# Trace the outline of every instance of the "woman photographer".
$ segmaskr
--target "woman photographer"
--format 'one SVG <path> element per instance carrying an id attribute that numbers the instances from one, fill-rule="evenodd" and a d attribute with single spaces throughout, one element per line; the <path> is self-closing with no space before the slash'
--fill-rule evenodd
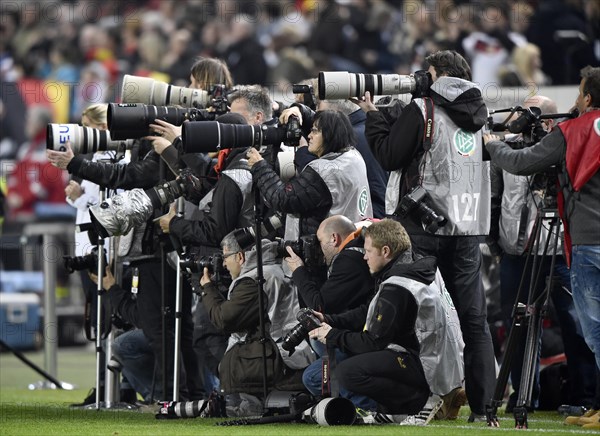
<path id="1" fill-rule="evenodd" d="M 308 150 L 319 158 L 307 164 L 298 175 L 285 184 L 278 175 L 253 147 L 247 154 L 254 182 L 271 208 L 287 214 L 285 234 L 285 240 L 296 240 L 301 236 L 315 234 L 321 221 L 331 215 L 343 215 L 356 222 L 372 216 L 372 208 L 365 163 L 359 152 L 353 147 L 356 138 L 348 117 L 340 112 L 332 110 L 317 112 L 308 140 Z"/>

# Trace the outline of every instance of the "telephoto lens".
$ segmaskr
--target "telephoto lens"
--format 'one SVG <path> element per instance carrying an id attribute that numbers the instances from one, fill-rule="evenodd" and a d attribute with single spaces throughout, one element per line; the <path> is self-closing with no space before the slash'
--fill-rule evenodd
<path id="1" fill-rule="evenodd" d="M 121 93 L 123 103 L 139 103 L 162 106 L 168 106 L 177 105 L 189 108 L 193 107 L 198 108 L 206 108 L 210 102 L 210 98 L 209 94 L 206 90 L 181 87 L 172 85 L 149 78 L 129 75 L 124 75 Z"/>
<path id="2" fill-rule="evenodd" d="M 333 72 L 320 72 L 318 78 L 318 95 L 319 99 L 347 99 L 353 97 L 361 98 L 368 91 L 372 96 L 381 95 L 390 95 L 411 93 L 415 96 L 422 96 L 427 95 L 431 82 L 431 75 L 425 71 L 418 71 L 410 75 L 386 74 L 370 74 L 352 73 L 341 71 Z"/>
<path id="3" fill-rule="evenodd" d="M 154 134 L 150 129 L 149 124 L 154 123 L 158 119 L 165 121 L 176 126 L 181 126 L 186 120 L 191 121 L 198 121 L 213 120 L 217 114 L 204 109 L 188 108 L 182 108 L 171 106 L 159 106 L 129 103 L 123 104 L 110 103 L 108 106 L 107 117 L 108 126 L 113 139 L 136 139 Z"/>
<path id="4" fill-rule="evenodd" d="M 94 153 L 98 151 L 105 151 L 109 150 L 120 151 L 133 148 L 133 140 L 120 140 L 111 137 L 110 131 L 81 126 L 77 124 L 57 124 L 51 123 L 47 125 L 46 148 L 50 150 L 61 151 L 66 151 L 66 142 L 70 142 L 71 148 L 74 154 L 83 154 Z"/>

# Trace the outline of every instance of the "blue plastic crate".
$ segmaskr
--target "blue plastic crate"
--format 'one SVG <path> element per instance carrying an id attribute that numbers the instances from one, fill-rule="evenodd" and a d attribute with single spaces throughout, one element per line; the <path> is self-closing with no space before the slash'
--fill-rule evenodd
<path id="1" fill-rule="evenodd" d="M 35 349 L 40 348 L 41 344 L 40 307 L 40 299 L 38 295 L 34 293 L 3 293 L 0 293 L 0 338 L 8 345 L 16 349 L 23 350 Z"/>

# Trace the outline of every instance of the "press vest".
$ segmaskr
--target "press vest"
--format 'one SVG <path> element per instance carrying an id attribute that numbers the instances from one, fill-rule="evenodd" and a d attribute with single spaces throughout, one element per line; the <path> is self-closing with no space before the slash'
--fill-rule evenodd
<path id="1" fill-rule="evenodd" d="M 341 153 L 330 153 L 312 161 L 307 165 L 314 169 L 326 184 L 332 196 L 332 205 L 327 216 L 342 215 L 348 218 L 353 222 L 358 222 L 373 216 L 373 213 L 365 162 L 359 152 L 355 148 L 351 148 Z M 286 224 L 285 240 L 297 240 L 300 236 L 300 216 L 288 214 Z"/>
<path id="2" fill-rule="evenodd" d="M 451 312 L 455 310 L 450 296 L 445 290 L 441 291 L 439 287 L 434 283 L 427 285 L 405 277 L 392 276 L 381 283 L 378 294 L 373 299 L 369 307 L 366 323 L 367 329 L 370 324 L 372 314 L 381 290 L 386 284 L 401 287 L 411 292 L 417 302 L 418 308 L 415 330 L 420 346 L 419 356 L 424 369 L 425 375 L 432 392 L 439 395 L 445 395 L 455 388 L 460 386 L 464 377 L 461 350 L 462 335 L 457 317 L 452 317 Z"/>
<path id="3" fill-rule="evenodd" d="M 430 204 L 435 211 L 448 219 L 447 224 L 436 232 L 436 235 L 485 235 L 489 234 L 491 205 L 490 162 L 482 160 L 482 150 L 483 146 L 481 130 L 477 132 L 472 132 L 459 128 L 446 113 L 443 109 L 434 105 L 433 134 L 431 148 L 423 154 L 418 164 L 418 178 L 410 183 L 410 188 L 421 184 L 431 197 Z M 386 214 L 393 214 L 400 199 L 402 169 L 391 172 L 386 192 Z M 421 111 L 425 120 L 427 120 L 424 99 L 413 99 Z M 403 144 L 397 144 L 400 148 Z"/>

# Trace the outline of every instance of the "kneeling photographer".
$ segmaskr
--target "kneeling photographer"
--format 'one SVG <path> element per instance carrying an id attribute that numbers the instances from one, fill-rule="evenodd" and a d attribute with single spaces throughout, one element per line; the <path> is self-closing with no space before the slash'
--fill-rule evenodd
<path id="1" fill-rule="evenodd" d="M 302 258 L 297 255 L 291 247 L 286 247 L 290 257 L 284 258 L 292 273 L 292 280 L 298 290 L 298 294 L 302 305 L 316 311 L 331 314 L 338 314 L 355 308 L 367 303 L 373 289 L 374 282 L 364 258 L 364 241 L 361 235 L 361 229 L 357 229 L 352 221 L 341 215 L 335 215 L 324 220 L 320 225 L 316 234 L 328 268 L 327 279 L 319 288 L 314 276 L 306 266 Z"/>
<path id="2" fill-rule="evenodd" d="M 338 365 L 333 371 L 333 378 L 339 380 L 340 394 L 352 400 L 357 407 L 386 414 L 397 415 L 412 415 L 420 412 L 430 396 L 430 390 L 419 356 L 419 343 L 415 329 L 419 304 L 416 296 L 421 289 L 430 285 L 435 277 L 434 259 L 429 257 L 413 262 L 410 239 L 400 223 L 387 219 L 373 224 L 365 230 L 365 258 L 372 273 L 376 279 L 377 293 L 369 304 L 339 315 L 325 315 L 315 312 L 322 325 L 309 332 L 309 336 L 325 344 L 329 348 L 339 349 L 344 355 L 337 355 Z M 310 392 L 318 396 L 321 389 L 321 368 L 314 363 L 305 371 L 303 379 Z M 441 400 L 431 410 L 424 423 L 430 420 L 441 405 Z M 401 422 L 399 416 L 388 416 L 387 422 Z"/>
<path id="3" fill-rule="evenodd" d="M 220 364 L 219 375 L 222 390 L 227 394 L 240 392 L 256 395 L 262 395 L 263 379 L 262 345 L 259 341 L 261 336 L 259 318 L 258 280 L 263 279 L 258 277 L 256 247 L 248 251 L 248 247 L 242 247 L 236 238 L 236 232 L 231 232 L 221 241 L 223 265 L 230 273 L 233 280 L 226 298 L 220 293 L 207 267 L 200 281 L 203 303 L 214 326 L 231 335 L 227 351 Z M 299 383 L 299 376 L 294 370 L 304 369 L 314 358 L 312 352 L 306 342 L 296 348 L 296 352 L 291 356 L 281 350 L 283 335 L 296 324 L 295 315 L 299 309 L 297 296 L 292 290 L 290 280 L 284 275 L 280 260 L 277 256 L 278 243 L 264 239 L 262 243 L 262 270 L 264 278 L 264 296 L 267 339 L 266 343 L 268 379 L 274 387 L 295 389 L 293 382 Z"/>
<path id="4" fill-rule="evenodd" d="M 564 228 L 564 247 L 570 270 L 573 298 L 585 340 L 595 354 L 596 364 L 600 370 L 600 323 L 597 315 L 600 311 L 600 233 L 598 226 L 600 219 L 600 159 L 600 68 L 588 66 L 581 71 L 582 78 L 579 87 L 579 92 L 575 104 L 580 114 L 577 118 L 560 123 L 554 130 L 535 145 L 519 150 L 513 150 L 495 135 L 485 135 L 484 140 L 494 162 L 505 170 L 518 175 L 527 175 L 543 171 L 554 165 L 559 165 L 559 182 L 560 186 L 558 206 Z M 600 407 L 600 399 L 596 398 L 595 410 Z"/>

